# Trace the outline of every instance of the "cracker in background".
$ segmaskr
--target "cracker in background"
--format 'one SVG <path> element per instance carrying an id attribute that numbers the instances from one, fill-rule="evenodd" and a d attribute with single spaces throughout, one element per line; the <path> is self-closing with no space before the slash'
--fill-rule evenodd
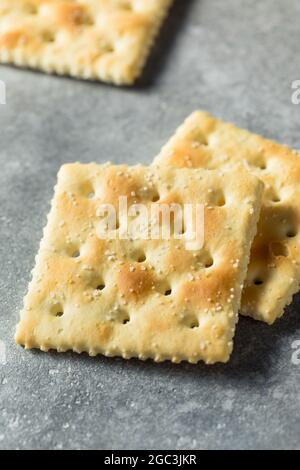
<path id="1" fill-rule="evenodd" d="M 21 67 L 28 67 L 50 73 L 69 75 L 86 79 L 96 79 L 117 84 L 132 84 L 140 74 L 159 28 L 173 0 L 79 0 L 75 2 L 70 0 L 0 0 L 0 62 L 14 64 Z"/>
<path id="2" fill-rule="evenodd" d="M 17 330 L 16 341 L 27 348 L 54 349 L 61 351 L 72 350 L 97 355 L 149 358 L 159 361 L 168 359 L 174 362 L 185 360 L 195 363 L 202 359 L 209 364 L 227 361 L 231 353 L 243 282 L 246 275 L 251 243 L 255 233 L 261 204 L 262 183 L 242 167 L 222 172 L 212 172 L 204 170 L 176 170 L 172 168 L 69 164 L 61 168 L 48 222 L 36 261 L 36 265 Z M 128 206 L 134 203 L 143 203 L 149 208 L 153 204 L 205 204 L 205 244 L 201 250 L 187 251 L 183 239 L 155 240 L 103 240 L 98 238 L 96 232 L 99 221 L 99 207 L 102 203 L 117 205 L 119 196 L 128 196 Z"/>
<path id="3" fill-rule="evenodd" d="M 156 163 L 172 165 L 178 168 L 186 167 L 193 168 L 221 168 L 229 163 L 244 162 L 249 170 L 264 182 L 265 189 L 257 236 L 254 240 L 245 288 L 242 297 L 242 313 L 271 324 L 283 314 L 285 306 L 292 302 L 292 296 L 299 290 L 300 274 L 300 158 L 296 152 L 288 148 L 215 119 L 205 112 L 195 112 L 185 122 L 162 150 L 159 156 L 155 159 Z"/>

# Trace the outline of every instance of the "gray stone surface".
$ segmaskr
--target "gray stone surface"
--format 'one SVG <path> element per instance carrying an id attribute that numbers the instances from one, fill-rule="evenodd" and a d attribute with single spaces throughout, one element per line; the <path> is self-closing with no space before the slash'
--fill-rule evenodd
<path id="1" fill-rule="evenodd" d="M 300 366 L 292 363 L 293 341 L 300 340 L 299 295 L 281 320 L 273 328 L 242 318 L 238 327 L 235 350 L 230 365 L 213 367 L 146 363 L 54 353 L 26 352 L 14 345 L 13 334 L 48 210 L 57 171 L 61 163 L 75 161 L 150 162 L 181 121 L 196 108 L 204 108 L 227 120 L 299 148 L 299 127 L 300 107 L 291 103 L 291 82 L 300 78 L 299 61 L 300 5 L 298 0 L 177 0 L 158 42 L 142 80 L 134 89 L 119 89 L 105 85 L 49 76 L 7 67 L 0 67 L 0 78 L 7 84 L 7 106 L 0 105 L 0 204 L 1 302 L 0 345 L 6 344 L 6 365 L 0 363 L 0 448 L 102 448 L 106 449 L 155 448 L 162 449 L 227 448 L 300 448 Z"/>

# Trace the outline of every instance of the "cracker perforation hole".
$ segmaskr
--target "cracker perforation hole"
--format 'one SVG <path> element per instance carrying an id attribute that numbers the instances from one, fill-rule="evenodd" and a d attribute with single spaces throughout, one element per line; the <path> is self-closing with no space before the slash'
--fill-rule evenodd
<path id="1" fill-rule="evenodd" d="M 42 33 L 43 42 L 48 43 L 54 43 L 56 38 L 54 32 L 50 31 L 51 30 L 47 30 Z"/>
<path id="2" fill-rule="evenodd" d="M 142 250 L 138 250 L 134 252 L 133 252 L 131 256 L 131 258 L 132 260 L 138 262 L 136 263 L 141 263 L 145 262 L 147 257 L 146 256 L 145 252 Z"/>
<path id="3" fill-rule="evenodd" d="M 264 284 L 264 282 L 262 278 L 258 277 L 256 277 L 253 282 L 254 285 L 256 286 L 260 286 Z"/>
<path id="4" fill-rule="evenodd" d="M 262 156 L 256 156 L 258 157 L 252 160 L 249 160 L 248 163 L 252 168 L 257 169 L 263 171 L 267 169 L 267 163 L 266 159 Z"/>
<path id="5" fill-rule="evenodd" d="M 222 207 L 226 205 L 226 199 L 223 190 L 219 189 L 220 190 L 212 191 L 210 198 L 210 203 L 218 207 Z"/>
<path id="6" fill-rule="evenodd" d="M 98 281 L 96 288 L 96 290 L 101 292 L 102 291 L 104 290 L 106 286 L 104 281 L 102 280 L 100 281 Z"/>
<path id="7" fill-rule="evenodd" d="M 214 260 L 211 254 L 209 253 L 204 251 L 196 256 L 194 256 L 194 259 L 193 264 L 195 269 L 200 270 L 204 268 L 208 269 L 212 267 L 214 264 Z"/>
<path id="8" fill-rule="evenodd" d="M 100 54 L 107 54 L 112 53 L 115 51 L 115 47 L 114 44 L 108 41 L 104 38 L 101 38 L 98 43 L 98 46 Z"/>
<path id="9" fill-rule="evenodd" d="M 38 7 L 35 5 L 31 3 L 29 3 L 24 6 L 24 8 L 25 12 L 30 15 L 36 15 L 38 12 Z"/>
<path id="10" fill-rule="evenodd" d="M 281 199 L 279 191 L 277 191 L 274 187 L 267 185 L 265 189 L 264 196 L 265 201 L 273 204 L 277 204 L 281 202 Z"/>
<path id="11" fill-rule="evenodd" d="M 78 249 L 74 249 L 76 250 L 72 251 L 71 257 L 76 259 L 77 258 L 81 257 L 80 256 L 80 250 Z"/>
<path id="12" fill-rule="evenodd" d="M 130 322 L 130 318 L 128 314 L 127 313 L 127 317 L 125 318 L 123 318 L 122 323 L 124 325 L 128 324 Z"/>
<path id="13" fill-rule="evenodd" d="M 192 134 L 191 139 L 192 137 L 192 142 L 191 144 L 192 148 L 197 148 L 201 146 L 207 147 L 208 145 L 209 147 L 209 141 L 208 136 L 199 131 L 194 131 Z"/>
<path id="14" fill-rule="evenodd" d="M 205 268 L 207 269 L 211 268 L 214 264 L 214 262 L 213 257 L 209 254 L 207 254 L 205 259 L 204 264 Z"/>
<path id="15" fill-rule="evenodd" d="M 293 229 L 289 229 L 286 234 L 287 237 L 290 238 L 295 238 L 297 235 L 297 231 Z"/>
<path id="16" fill-rule="evenodd" d="M 280 203 L 281 201 L 281 199 L 279 195 L 275 194 L 271 199 L 271 201 L 275 204 Z"/>
<path id="17" fill-rule="evenodd" d="M 95 198 L 96 194 L 95 188 L 91 182 L 92 181 L 83 181 L 82 183 L 78 185 L 78 192 L 80 196 L 85 197 L 89 199 L 91 199 Z"/>
<path id="18" fill-rule="evenodd" d="M 108 44 L 104 46 L 103 49 L 103 50 L 106 54 L 113 53 L 115 50 L 114 46 L 112 44 Z"/>
<path id="19" fill-rule="evenodd" d="M 95 192 L 93 191 L 91 191 L 87 194 L 87 198 L 90 199 L 94 199 L 95 197 Z"/>
<path id="20" fill-rule="evenodd" d="M 108 314 L 107 317 L 108 321 L 110 321 L 115 324 L 121 325 L 125 325 L 129 323 L 131 320 L 130 315 L 125 307 L 121 305 L 115 305 L 112 309 Z"/>
<path id="21" fill-rule="evenodd" d="M 226 205 L 226 202 L 225 197 L 223 194 L 218 200 L 216 205 L 219 207 L 222 207 Z"/>
<path id="22" fill-rule="evenodd" d="M 188 326 L 190 329 L 194 329 L 199 327 L 199 322 L 198 318 L 194 317 L 194 318 L 189 319 L 189 323 Z"/>
<path id="23" fill-rule="evenodd" d="M 173 289 L 172 291 L 172 287 L 169 282 L 164 281 L 160 281 L 156 286 L 156 290 L 161 294 L 166 297 L 168 297 L 172 295 Z"/>
<path id="24" fill-rule="evenodd" d="M 160 195 L 158 191 L 156 191 L 152 194 L 151 201 L 154 203 L 158 202 L 160 199 Z"/>
<path id="25" fill-rule="evenodd" d="M 121 324 L 123 325 L 127 325 L 130 321 L 130 316 L 128 312 L 128 311 L 121 307 L 119 307 L 117 311 L 116 321 Z"/>
<path id="26" fill-rule="evenodd" d="M 197 328 L 200 326 L 199 321 L 199 320 L 195 314 L 186 312 L 186 313 L 182 315 L 181 319 L 181 323 L 187 328 L 192 330 Z"/>
<path id="27" fill-rule="evenodd" d="M 60 318 L 64 315 L 64 311 L 63 306 L 59 303 L 57 303 L 53 305 L 51 309 L 51 314 L 55 317 Z"/>

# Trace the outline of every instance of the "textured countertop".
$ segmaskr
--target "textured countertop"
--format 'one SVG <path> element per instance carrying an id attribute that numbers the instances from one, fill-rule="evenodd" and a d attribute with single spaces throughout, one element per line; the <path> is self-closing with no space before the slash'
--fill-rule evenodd
<path id="1" fill-rule="evenodd" d="M 143 78 L 135 88 L 127 89 L 51 76 L 0 66 L 0 79 L 6 83 L 7 105 L 0 105 L 0 253 L 1 259 L 0 282 L 1 308 L 0 335 L 0 448 L 93 448 L 116 449 L 145 448 L 149 449 L 244 448 L 300 448 L 300 369 L 293 345 L 300 337 L 300 296 L 296 297 L 283 318 L 272 328 L 245 318 L 239 322 L 232 361 L 227 365 L 205 366 L 144 363 L 134 360 L 90 358 L 84 355 L 27 352 L 14 345 L 13 336 L 23 298 L 26 291 L 53 190 L 58 169 L 62 163 L 76 161 L 149 163 L 183 119 L 196 108 L 203 108 L 224 119 L 300 149 L 300 105 L 291 104 L 292 82 L 300 78 L 299 60 L 300 2 L 295 0 L 177 0 L 148 64 Z"/>

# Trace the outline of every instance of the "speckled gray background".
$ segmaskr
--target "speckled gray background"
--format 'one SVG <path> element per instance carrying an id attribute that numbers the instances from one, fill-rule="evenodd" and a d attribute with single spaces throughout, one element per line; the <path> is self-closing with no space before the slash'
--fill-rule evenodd
<path id="1" fill-rule="evenodd" d="M 291 103 L 291 82 L 299 78 L 300 0 L 177 0 L 140 84 L 132 89 L 119 89 L 97 83 L 88 83 L 4 67 L 0 67 L 0 78 L 7 84 L 7 106 L 0 105 L 0 205 L 1 301 L 0 346 L 6 345 L 6 365 L 0 363 L 0 448 L 93 448 L 116 449 L 145 448 L 149 449 L 240 448 L 300 448 L 300 367 L 292 363 L 292 342 L 300 340 L 299 295 L 285 315 L 273 328 L 245 319 L 240 320 L 234 353 L 230 365 L 213 367 L 146 363 L 83 356 L 26 352 L 14 345 L 13 334 L 48 210 L 57 171 L 62 162 L 75 161 L 150 162 L 181 121 L 196 108 L 204 108 L 225 119 L 300 149 L 300 107 Z"/>

